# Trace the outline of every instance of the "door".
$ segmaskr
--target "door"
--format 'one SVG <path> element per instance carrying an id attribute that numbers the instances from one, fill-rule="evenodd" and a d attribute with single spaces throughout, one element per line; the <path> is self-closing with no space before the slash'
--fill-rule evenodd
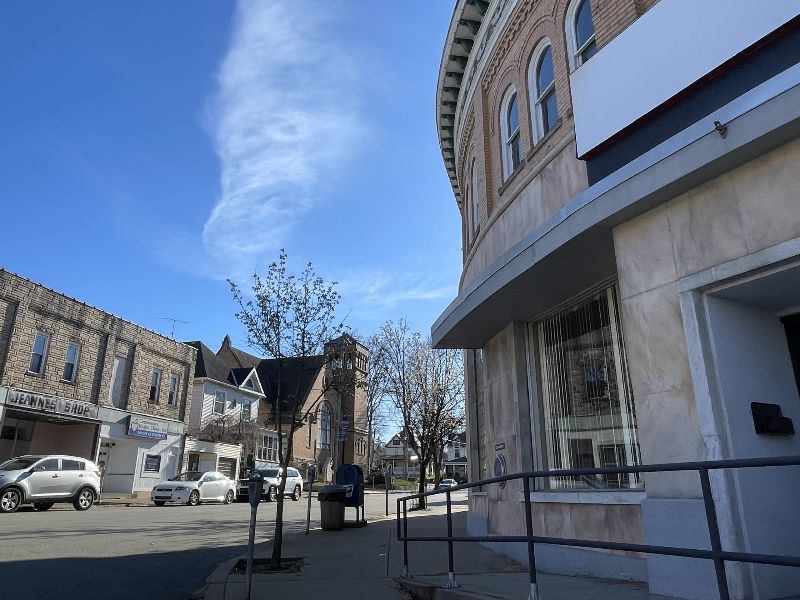
<path id="1" fill-rule="evenodd" d="M 50 497 L 54 497 L 59 496 L 61 477 L 59 469 L 59 459 L 53 458 L 42 460 L 33 467 L 33 471 L 27 478 L 31 498 Z"/>
<path id="2" fill-rule="evenodd" d="M 70 459 L 61 459 L 61 485 L 65 496 L 74 496 L 82 486 L 86 483 L 85 470 L 86 462 Z"/>
<path id="3" fill-rule="evenodd" d="M 219 458 L 218 463 L 218 471 L 222 474 L 231 479 L 235 479 L 236 463 L 236 459 L 232 458 Z"/>
<path id="4" fill-rule="evenodd" d="M 199 470 L 199 454 L 195 453 L 190 453 L 188 456 L 188 471 L 195 471 Z"/>
<path id="5" fill-rule="evenodd" d="M 206 473 L 202 479 L 202 485 L 199 487 L 202 498 L 206 500 L 215 500 L 221 497 L 220 489 L 221 485 L 221 481 L 217 478 L 220 477 L 215 473 Z"/>

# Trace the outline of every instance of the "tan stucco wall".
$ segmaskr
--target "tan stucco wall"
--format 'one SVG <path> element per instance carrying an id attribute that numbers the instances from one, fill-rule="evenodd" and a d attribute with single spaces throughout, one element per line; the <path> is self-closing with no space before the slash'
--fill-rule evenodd
<path id="1" fill-rule="evenodd" d="M 613 229 L 622 301 L 622 314 L 628 362 L 636 406 L 643 463 L 705 460 L 706 450 L 698 422 L 678 294 L 677 281 L 681 278 L 800 236 L 800 203 L 796 183 L 796 173 L 800 172 L 800 141 L 794 141 L 679 196 L 669 202 Z M 700 496 L 696 475 L 651 475 L 645 478 L 648 497 Z M 676 423 L 675 427 L 664 427 L 663 423 Z"/>

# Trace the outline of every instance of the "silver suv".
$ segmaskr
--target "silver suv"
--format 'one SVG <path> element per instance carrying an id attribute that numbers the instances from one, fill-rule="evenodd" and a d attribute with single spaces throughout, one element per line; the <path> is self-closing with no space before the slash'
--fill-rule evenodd
<path id="1" fill-rule="evenodd" d="M 258 472 L 264 479 L 264 493 L 263 498 L 269 501 L 276 501 L 278 489 L 280 483 L 279 478 L 282 470 L 279 466 L 273 468 L 259 469 L 253 472 Z M 300 500 L 303 488 L 303 478 L 296 469 L 290 467 L 287 469 L 288 475 L 284 494 L 289 496 L 295 501 Z M 248 500 L 248 487 L 249 479 L 245 478 L 238 481 L 237 498 L 243 502 Z"/>
<path id="2" fill-rule="evenodd" d="M 46 511 L 56 503 L 72 503 L 75 510 L 82 511 L 89 509 L 99 496 L 100 484 L 100 470 L 94 463 L 83 458 L 63 455 L 26 455 L 12 459 L 0 464 L 0 513 L 13 513 L 23 504 L 32 504 L 37 511 Z"/>

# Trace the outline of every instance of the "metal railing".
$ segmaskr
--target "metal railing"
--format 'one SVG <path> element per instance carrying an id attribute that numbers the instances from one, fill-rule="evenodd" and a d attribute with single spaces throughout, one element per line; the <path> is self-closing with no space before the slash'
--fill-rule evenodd
<path id="1" fill-rule="evenodd" d="M 800 567 L 800 557 L 727 551 L 722 549 L 716 510 L 708 472 L 714 470 L 800 466 L 800 456 L 771 458 L 726 460 L 615 467 L 531 471 L 490 478 L 446 489 L 405 496 L 397 499 L 397 540 L 403 542 L 403 577 L 409 577 L 408 560 L 408 542 L 446 542 L 448 546 L 448 582 L 446 588 L 457 587 L 454 568 L 454 542 L 515 542 L 527 544 L 530 585 L 530 600 L 539 600 L 534 543 L 586 548 L 617 550 L 671 556 L 713 560 L 720 600 L 730 600 L 725 563 L 732 562 Z M 573 477 L 601 475 L 675 472 L 680 471 L 698 471 L 710 537 L 711 550 L 619 542 L 562 538 L 535 535 L 533 529 L 531 491 L 531 480 L 555 477 Z M 523 482 L 526 528 L 527 535 L 453 536 L 451 494 L 456 491 L 519 479 Z M 447 536 L 408 536 L 408 502 L 445 493 L 447 504 Z"/>

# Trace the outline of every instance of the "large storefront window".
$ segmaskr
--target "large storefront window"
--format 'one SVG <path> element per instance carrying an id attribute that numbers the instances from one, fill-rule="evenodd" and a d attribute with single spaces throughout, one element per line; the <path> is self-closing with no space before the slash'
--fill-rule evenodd
<path id="1" fill-rule="evenodd" d="M 635 465 L 640 463 L 635 413 L 624 360 L 624 347 L 619 322 L 615 288 L 612 287 L 536 325 L 542 386 L 544 433 L 543 453 L 549 469 L 570 469 Z M 641 486 L 641 478 L 632 474 L 550 478 L 549 487 L 556 489 L 605 488 L 633 488 Z"/>

